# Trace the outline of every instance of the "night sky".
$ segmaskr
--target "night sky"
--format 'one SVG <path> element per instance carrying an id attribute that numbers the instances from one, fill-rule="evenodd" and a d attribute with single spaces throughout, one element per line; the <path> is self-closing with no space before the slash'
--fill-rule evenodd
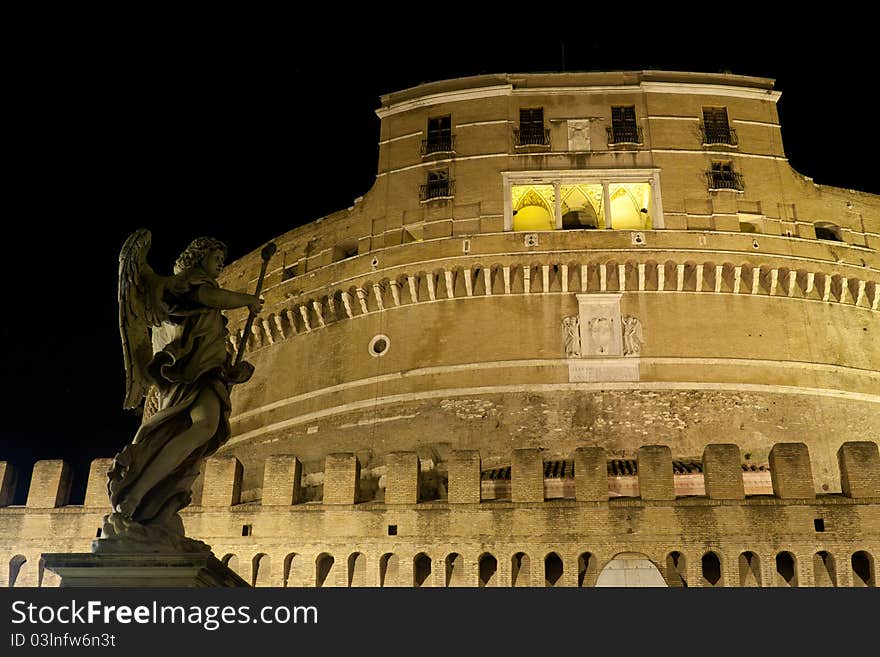
<path id="1" fill-rule="evenodd" d="M 116 36 L 36 34 L 15 62 L 5 92 L 7 157 L 6 200 L 2 222 L 6 255 L 2 330 L 0 460 L 12 461 L 26 480 L 35 459 L 64 458 L 76 468 L 72 503 L 81 503 L 89 460 L 114 454 L 134 435 L 139 419 L 122 409 L 123 367 L 117 323 L 116 283 L 118 250 L 131 231 L 144 226 L 154 233 L 150 262 L 159 273 L 170 273 L 174 258 L 195 236 L 212 235 L 229 244 L 231 261 L 293 227 L 348 206 L 371 187 L 376 172 L 379 95 L 435 80 L 485 73 L 648 69 L 726 72 L 775 78 L 783 96 L 778 106 L 786 152 L 795 169 L 821 183 L 880 193 L 872 157 L 878 144 L 873 96 L 876 85 L 876 42 L 854 17 L 846 27 L 825 22 L 810 32 L 730 27 L 724 30 L 647 30 L 650 37 L 518 37 L 486 25 L 460 24 L 454 34 L 439 40 L 426 38 L 425 27 L 364 29 L 355 35 L 299 23 L 296 38 L 279 27 L 265 33 L 229 25 L 225 31 L 159 31 L 138 37 L 122 29 Z M 16 502 L 24 502 L 25 488 L 20 484 Z"/>

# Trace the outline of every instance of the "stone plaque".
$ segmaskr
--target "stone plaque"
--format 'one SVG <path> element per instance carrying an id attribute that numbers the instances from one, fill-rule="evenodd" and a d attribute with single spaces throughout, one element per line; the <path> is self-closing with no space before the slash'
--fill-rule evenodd
<path id="1" fill-rule="evenodd" d="M 620 306 L 621 294 L 578 294 L 580 335 L 580 354 L 582 358 L 618 356 L 623 356 L 622 325 Z"/>
<path id="2" fill-rule="evenodd" d="M 606 360 L 602 359 L 592 359 L 570 360 L 569 365 L 569 382 L 612 382 L 639 381 L 639 366 L 637 360 L 629 359 L 619 359 L 615 358 Z"/>
<path id="3" fill-rule="evenodd" d="M 569 151 L 591 151 L 590 136 L 590 121 L 587 119 L 574 120 L 567 120 L 568 138 L 568 147 Z"/>

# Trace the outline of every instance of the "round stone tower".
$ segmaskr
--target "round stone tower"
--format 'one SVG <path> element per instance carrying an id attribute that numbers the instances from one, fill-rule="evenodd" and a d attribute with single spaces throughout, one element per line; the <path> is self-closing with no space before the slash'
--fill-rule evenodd
<path id="1" fill-rule="evenodd" d="M 836 452 L 845 441 L 877 441 L 880 436 L 880 197 L 817 184 L 790 168 L 783 149 L 772 80 L 738 75 L 647 71 L 639 72 L 485 75 L 426 84 L 381 97 L 378 171 L 375 185 L 352 206 L 281 235 L 265 288 L 266 309 L 249 337 L 254 379 L 234 392 L 233 436 L 220 455 L 235 455 L 244 465 L 243 499 L 259 499 L 266 457 L 295 453 L 305 474 L 321 472 L 328 454 L 354 452 L 363 471 L 375 471 L 378 494 L 389 452 L 416 452 L 424 472 L 438 471 L 438 489 L 452 449 L 480 450 L 483 471 L 510 466 L 513 449 L 540 448 L 545 461 L 566 461 L 579 446 L 602 446 L 612 459 L 632 459 L 641 445 L 668 445 L 675 460 L 697 463 L 707 443 L 739 444 L 745 467 L 763 467 L 774 442 L 803 442 L 809 447 L 816 491 L 841 491 Z M 251 290 L 259 269 L 258 251 L 228 266 L 222 284 L 233 289 Z"/>

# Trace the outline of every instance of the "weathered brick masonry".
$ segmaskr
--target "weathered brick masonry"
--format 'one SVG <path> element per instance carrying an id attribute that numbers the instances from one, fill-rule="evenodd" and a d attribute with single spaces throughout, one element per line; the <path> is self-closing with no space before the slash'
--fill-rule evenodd
<path id="1" fill-rule="evenodd" d="M 265 310 L 248 336 L 238 336 L 244 317 L 231 313 L 232 346 L 246 339 L 255 377 L 233 391 L 232 438 L 206 467 L 185 517 L 187 528 L 256 585 L 590 585 L 639 572 L 671 585 L 874 585 L 879 528 L 877 450 L 880 438 L 880 197 L 818 184 L 789 167 L 782 144 L 773 80 L 738 75 L 644 71 L 640 72 L 490 75 L 436 82 L 382 96 L 377 181 L 353 206 L 280 235 L 264 288 Z M 37 464 L 25 507 L 8 507 L 15 473 L 0 462 L 0 564 L 18 586 L 38 583 L 41 552 L 84 551 L 101 523 L 106 459 L 93 466 L 84 507 L 65 506 L 70 470 L 58 460 Z M 229 289 L 252 290 L 260 267 L 259 249 L 227 267 L 221 281 Z"/>
<path id="2" fill-rule="evenodd" d="M 439 478 L 453 495 L 421 503 L 415 497 L 422 478 L 415 453 L 395 453 L 389 464 L 384 501 L 359 499 L 360 470 L 355 454 L 328 455 L 323 502 L 291 504 L 241 502 L 229 493 L 240 490 L 243 469 L 233 456 L 209 460 L 201 505 L 190 507 L 184 515 L 188 533 L 213 545 L 215 552 L 254 584 L 272 586 L 512 586 L 591 586 L 615 555 L 637 553 L 654 563 L 670 585 L 707 586 L 876 585 L 875 557 L 880 549 L 880 457 L 875 443 L 845 443 L 838 452 L 846 494 L 814 494 L 807 451 L 803 444 L 778 444 L 770 451 L 771 494 L 744 495 L 739 449 L 732 445 L 708 445 L 703 456 L 708 495 L 675 497 L 672 455 L 666 446 L 646 446 L 638 450 L 637 485 L 642 497 L 608 497 L 607 457 L 600 448 L 580 449 L 575 456 L 573 496 L 545 499 L 555 482 L 545 476 L 540 450 L 520 449 L 513 454 L 509 498 L 481 501 L 481 482 L 473 474 L 481 465 L 476 452 L 458 452 Z M 0 559 L 17 565 L 15 585 L 52 584 L 39 565 L 43 552 L 87 551 L 106 507 L 64 506 L 62 469 L 53 461 L 54 480 L 45 479 L 46 462 L 36 465 L 44 489 L 58 494 L 30 500 L 26 506 L 0 508 Z M 300 499 L 296 467 L 282 473 L 267 469 L 264 491 L 272 487 Z M 794 573 L 787 580 L 776 561 L 779 554 L 793 557 Z M 708 553 L 718 558 L 721 570 L 716 580 L 703 565 Z M 547 562 L 555 554 L 561 561 L 561 573 L 549 572 Z M 428 573 L 421 583 L 415 570 L 421 563 Z M 107 466 L 99 459 L 92 470 Z"/>

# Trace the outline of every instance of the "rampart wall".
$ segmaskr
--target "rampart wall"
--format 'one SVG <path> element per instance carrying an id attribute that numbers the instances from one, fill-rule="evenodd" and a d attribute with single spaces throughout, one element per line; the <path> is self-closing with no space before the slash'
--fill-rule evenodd
<path id="1" fill-rule="evenodd" d="M 777 443 L 769 454 L 769 490 L 764 479 L 745 476 L 739 447 L 731 444 L 707 445 L 702 455 L 700 483 L 677 476 L 669 446 L 642 446 L 638 452 L 631 497 L 618 496 L 620 476 L 610 476 L 607 453 L 598 447 L 583 447 L 572 453 L 569 467 L 549 469 L 538 449 L 514 450 L 509 463 L 509 486 L 500 488 L 486 479 L 477 451 L 454 451 L 444 464 L 425 464 L 412 452 L 390 454 L 381 473 L 363 471 L 355 454 L 330 454 L 320 476 L 303 476 L 301 461 L 292 455 L 277 455 L 267 459 L 260 500 L 241 504 L 242 464 L 233 457 L 216 457 L 207 461 L 201 501 L 183 512 L 188 534 L 212 544 L 215 553 L 254 584 L 271 586 L 591 586 L 611 561 L 634 554 L 651 561 L 672 586 L 875 586 L 880 540 L 880 455 L 875 442 L 844 443 L 837 453 L 842 494 L 815 494 L 808 448 L 802 443 Z M 39 567 L 42 552 L 87 552 L 106 509 L 105 476 L 110 460 L 94 461 L 83 506 L 66 506 L 70 470 L 61 460 L 36 463 L 26 506 L 0 508 L 0 561 L 16 586 L 53 585 L 53 578 Z M 6 464 L 0 464 L 0 503 L 8 503 L 15 478 Z M 369 479 L 380 475 L 378 489 Z"/>

